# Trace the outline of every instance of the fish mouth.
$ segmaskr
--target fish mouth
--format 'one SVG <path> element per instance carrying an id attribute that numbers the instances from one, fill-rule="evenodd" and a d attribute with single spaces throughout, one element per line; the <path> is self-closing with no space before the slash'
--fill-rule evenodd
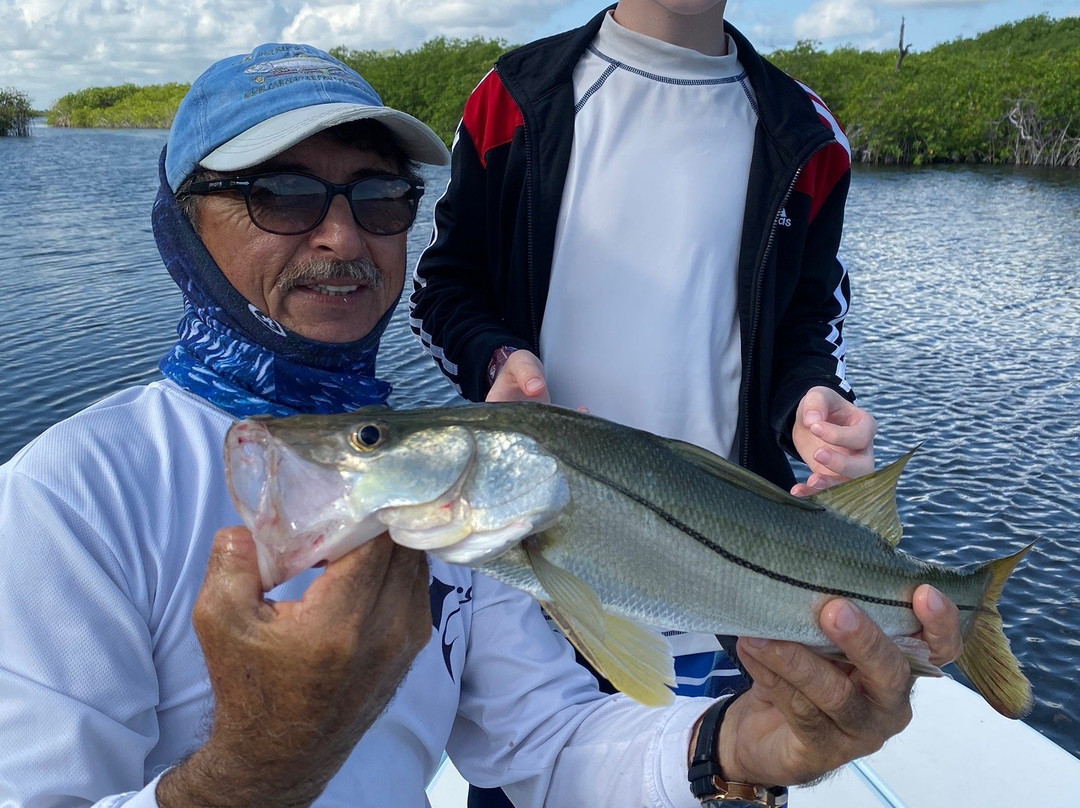
<path id="1" fill-rule="evenodd" d="M 306 460 L 273 436 L 261 422 L 246 420 L 233 424 L 227 432 L 225 443 L 225 463 L 228 486 L 237 511 L 254 538 L 263 588 L 268 590 L 307 568 L 338 557 L 386 530 L 382 522 L 370 516 L 358 520 L 348 507 L 348 481 L 340 471 Z"/>

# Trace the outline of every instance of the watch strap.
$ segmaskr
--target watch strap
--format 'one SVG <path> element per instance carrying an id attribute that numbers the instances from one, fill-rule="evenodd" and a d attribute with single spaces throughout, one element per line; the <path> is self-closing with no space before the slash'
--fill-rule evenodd
<path id="1" fill-rule="evenodd" d="M 719 758 L 719 730 L 725 714 L 738 697 L 737 695 L 716 702 L 703 714 L 688 773 L 691 791 L 706 808 L 733 802 L 738 802 L 770 808 L 778 808 L 787 804 L 787 788 L 723 780 Z"/>

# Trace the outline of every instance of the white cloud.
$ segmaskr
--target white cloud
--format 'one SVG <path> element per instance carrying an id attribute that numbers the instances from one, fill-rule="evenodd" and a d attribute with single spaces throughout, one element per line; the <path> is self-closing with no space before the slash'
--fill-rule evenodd
<path id="1" fill-rule="evenodd" d="M 980 8 L 996 1 L 997 0 L 880 0 L 881 4 L 900 9 L 908 8 L 926 10 L 940 8 Z"/>
<path id="2" fill-rule="evenodd" d="M 859 37 L 875 34 L 880 30 L 881 22 L 876 13 L 873 5 L 862 0 L 820 0 L 803 13 L 797 16 L 793 24 L 793 32 L 798 40 L 808 40 L 825 41 Z"/>
<path id="3" fill-rule="evenodd" d="M 218 57 L 247 51 L 265 41 L 304 41 L 327 50 L 340 45 L 359 50 L 411 49 L 434 37 L 470 38 L 478 35 L 519 44 L 584 22 L 604 5 L 599 0 L 179 0 L 0 0 L 0 87 L 13 86 L 29 93 L 36 107 L 46 108 L 66 93 L 92 86 L 189 82 Z M 877 49 L 895 46 L 900 16 L 906 14 L 908 37 L 926 47 L 962 34 L 967 35 L 1044 10 L 1056 16 L 1075 14 L 1075 0 L 844 0 L 772 0 L 768 3 L 728 0 L 727 15 L 763 51 L 793 45 L 798 39 L 814 39 L 829 47 L 846 44 Z"/>
<path id="4" fill-rule="evenodd" d="M 272 41 L 302 41 L 327 49 L 342 45 L 359 50 L 411 49 L 436 36 L 467 38 L 479 36 L 522 42 L 536 37 L 536 27 L 575 0 L 391 0 L 188 0 L 178 3 L 173 0 L 0 0 L 0 50 L 0 87 L 14 86 L 29 93 L 36 107 L 48 107 L 63 94 L 88 87 L 131 83 L 189 82 L 214 60 Z"/>

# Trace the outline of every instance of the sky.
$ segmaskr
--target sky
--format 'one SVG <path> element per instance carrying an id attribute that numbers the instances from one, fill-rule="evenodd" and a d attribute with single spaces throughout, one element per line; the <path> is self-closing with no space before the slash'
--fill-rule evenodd
<path id="1" fill-rule="evenodd" d="M 600 0 L 241 0 L 0 0 L 0 88 L 13 87 L 26 93 L 36 109 L 48 109 L 61 95 L 89 87 L 124 84 L 188 83 L 219 57 L 250 51 L 257 44 L 274 41 L 305 42 L 327 50 L 340 45 L 359 50 L 409 50 L 436 36 L 496 38 L 515 45 L 582 24 L 606 4 Z M 914 52 L 1040 13 L 1056 18 L 1080 15 L 1080 0 L 768 0 L 728 0 L 726 17 L 763 52 L 789 47 L 801 40 L 814 40 L 827 49 L 847 44 L 862 49 L 895 50 L 902 18 L 906 19 L 905 39 Z"/>

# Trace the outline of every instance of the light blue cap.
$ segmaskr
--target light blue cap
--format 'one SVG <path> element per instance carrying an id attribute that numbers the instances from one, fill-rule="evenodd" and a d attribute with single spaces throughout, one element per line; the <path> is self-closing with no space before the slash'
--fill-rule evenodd
<path id="1" fill-rule="evenodd" d="M 216 62 L 194 81 L 178 108 L 168 138 L 165 167 L 167 179 L 174 193 L 198 165 L 216 171 L 234 171 L 257 165 L 318 132 L 344 122 L 361 119 L 377 119 L 395 134 L 410 160 L 443 166 L 450 161 L 445 144 L 430 128 L 411 115 L 385 106 L 376 91 L 353 69 L 323 51 L 306 45 L 269 43 L 258 46 L 250 54 L 231 56 Z"/>

